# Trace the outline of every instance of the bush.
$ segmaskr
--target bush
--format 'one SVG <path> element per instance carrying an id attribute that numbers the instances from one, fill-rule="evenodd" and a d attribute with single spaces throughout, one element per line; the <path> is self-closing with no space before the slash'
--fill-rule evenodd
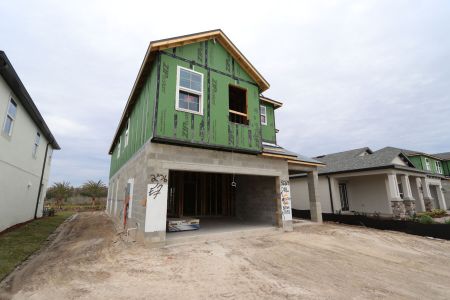
<path id="1" fill-rule="evenodd" d="M 447 212 L 445 210 L 441 209 L 433 209 L 432 211 L 420 213 L 418 215 L 419 217 L 425 215 L 429 216 L 433 218 L 443 217 L 447 215 Z"/>
<path id="2" fill-rule="evenodd" d="M 433 218 L 430 216 L 426 214 L 419 216 L 417 220 L 419 223 L 424 224 L 433 224 L 434 222 Z"/>
<path id="3" fill-rule="evenodd" d="M 450 219 L 449 219 L 445 221 L 444 224 L 450 225 Z"/>

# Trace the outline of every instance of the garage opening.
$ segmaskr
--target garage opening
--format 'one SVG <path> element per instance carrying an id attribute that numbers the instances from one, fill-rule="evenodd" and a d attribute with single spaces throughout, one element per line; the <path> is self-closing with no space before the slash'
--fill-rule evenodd
<path id="1" fill-rule="evenodd" d="M 186 220 L 194 219 L 199 220 L 199 230 L 191 231 L 191 235 L 216 232 L 249 229 L 257 227 L 273 227 L 276 223 L 276 204 L 275 177 L 246 175 L 238 175 L 219 173 L 191 172 L 186 171 L 169 171 L 169 188 L 167 208 L 167 217 L 169 221 Z M 176 233 L 188 234 L 189 230 Z"/>

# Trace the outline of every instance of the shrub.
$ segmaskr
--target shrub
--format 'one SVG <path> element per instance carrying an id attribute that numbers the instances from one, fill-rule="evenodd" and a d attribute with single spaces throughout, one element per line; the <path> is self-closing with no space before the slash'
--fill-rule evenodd
<path id="1" fill-rule="evenodd" d="M 419 216 L 417 220 L 419 223 L 424 224 L 433 224 L 434 222 L 433 218 L 430 216 L 426 214 Z"/>
<path id="2" fill-rule="evenodd" d="M 449 219 L 444 222 L 444 223 L 448 225 L 450 225 L 450 219 Z"/>

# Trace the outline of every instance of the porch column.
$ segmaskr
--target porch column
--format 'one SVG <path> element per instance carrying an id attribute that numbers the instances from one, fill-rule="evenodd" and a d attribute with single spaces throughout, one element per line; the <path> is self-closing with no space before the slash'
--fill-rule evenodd
<path id="1" fill-rule="evenodd" d="M 421 179 L 421 184 L 424 201 L 426 211 L 431 211 L 433 208 L 432 199 L 429 186 L 426 181 L 426 179 L 427 178 L 423 177 Z"/>
<path id="2" fill-rule="evenodd" d="M 424 212 L 426 211 L 425 206 L 424 199 L 423 195 L 421 191 L 421 178 L 416 178 L 416 184 L 418 196 L 418 199 L 416 199 L 416 210 L 420 212 Z"/>
<path id="3" fill-rule="evenodd" d="M 437 186 L 437 191 L 439 207 L 440 209 L 447 210 L 445 199 L 442 189 L 442 185 L 438 185 L 440 186 Z"/>
<path id="4" fill-rule="evenodd" d="M 393 214 L 393 217 L 397 219 L 403 219 L 405 216 L 405 207 L 403 201 L 400 197 L 398 186 L 397 176 L 394 172 L 394 174 L 388 174 L 387 176 L 388 178 L 387 183 L 388 199 L 390 200 Z"/>
<path id="5" fill-rule="evenodd" d="M 411 186 L 410 183 L 409 176 L 405 174 L 404 174 L 402 175 L 401 176 L 401 181 L 403 189 L 404 197 L 403 196 L 403 201 L 405 208 L 405 214 L 411 217 L 415 215 L 415 200 L 412 194 Z"/>
<path id="6" fill-rule="evenodd" d="M 309 172 L 307 173 L 308 181 L 308 186 L 309 196 L 310 206 L 311 220 L 314 222 L 322 223 L 322 213 L 320 200 L 318 192 L 319 185 L 318 182 L 318 174 L 317 170 L 313 170 L 315 171 Z"/>

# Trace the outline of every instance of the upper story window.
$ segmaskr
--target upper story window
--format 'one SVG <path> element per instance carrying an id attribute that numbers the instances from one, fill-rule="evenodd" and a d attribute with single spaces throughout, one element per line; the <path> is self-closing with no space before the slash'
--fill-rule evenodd
<path id="1" fill-rule="evenodd" d="M 10 101 L 8 105 L 6 117 L 3 128 L 3 131 L 6 135 L 11 136 L 16 116 L 17 109 L 17 105 L 15 101 L 12 99 L 10 99 Z"/>
<path id="2" fill-rule="evenodd" d="M 247 90 L 243 88 L 233 85 L 229 85 L 229 119 L 231 122 L 248 125 L 247 102 Z"/>
<path id="3" fill-rule="evenodd" d="M 33 147 L 32 155 L 34 159 L 35 158 L 37 157 L 37 153 L 40 142 L 40 137 L 41 137 L 39 132 L 36 133 L 34 144 Z"/>
<path id="4" fill-rule="evenodd" d="M 261 124 L 263 125 L 267 125 L 267 107 L 263 105 L 261 105 L 260 108 Z"/>
<path id="5" fill-rule="evenodd" d="M 195 71 L 191 70 L 178 66 L 177 69 L 177 90 L 176 109 L 178 110 L 190 112 L 192 113 L 203 114 L 202 95 L 203 97 L 203 74 Z"/>
<path id="6" fill-rule="evenodd" d="M 121 137 L 119 137 L 119 142 L 117 146 L 118 149 L 117 154 L 117 158 L 120 158 L 121 146 Z"/>
<path id="7" fill-rule="evenodd" d="M 129 117 L 126 125 L 125 136 L 125 146 L 124 144 L 125 148 L 128 144 L 129 138 L 130 123 L 130 119 Z"/>
<path id="8" fill-rule="evenodd" d="M 441 174 L 443 173 L 442 169 L 442 165 L 440 161 L 436 161 L 435 163 L 436 171 L 437 173 Z"/>
<path id="9" fill-rule="evenodd" d="M 430 171 L 431 169 L 430 160 L 427 158 L 425 158 L 425 160 L 426 170 Z"/>

